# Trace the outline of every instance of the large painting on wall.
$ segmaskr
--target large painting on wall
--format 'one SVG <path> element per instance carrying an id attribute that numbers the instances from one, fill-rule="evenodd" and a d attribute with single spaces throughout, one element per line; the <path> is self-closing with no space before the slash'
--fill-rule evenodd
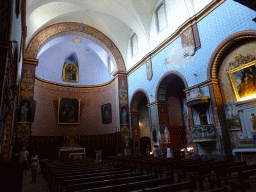
<path id="1" fill-rule="evenodd" d="M 67 97 L 59 97 L 58 108 L 58 124 L 79 124 L 80 122 L 80 99 Z"/>
<path id="2" fill-rule="evenodd" d="M 248 97 L 254 95 L 256 95 L 256 65 L 255 67 L 256 61 L 254 61 L 236 68 L 229 71 L 229 73 L 234 91 L 236 95 L 238 101 L 239 101 L 243 98 Z"/>
<path id="3" fill-rule="evenodd" d="M 101 105 L 102 121 L 103 124 L 108 124 L 112 122 L 111 106 L 111 105 L 110 103 L 106 103 L 108 104 Z"/>

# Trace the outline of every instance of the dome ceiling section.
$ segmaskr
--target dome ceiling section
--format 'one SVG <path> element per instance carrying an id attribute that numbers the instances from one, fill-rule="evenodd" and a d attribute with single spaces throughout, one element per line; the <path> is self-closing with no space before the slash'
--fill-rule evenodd
<path id="1" fill-rule="evenodd" d="M 48 0 L 44 1 L 38 1 L 34 4 L 28 5 L 28 14 L 27 21 L 28 33 L 27 40 L 31 39 L 32 36 L 41 29 L 53 24 L 53 19 L 58 18 L 58 22 L 64 22 L 71 21 L 80 22 L 95 28 L 99 30 L 111 38 L 119 49 L 124 40 L 118 40 L 119 43 L 110 35 L 111 33 L 106 34 L 105 32 L 112 28 L 111 32 L 113 31 L 122 29 L 124 33 L 127 27 L 122 28 L 124 24 L 120 26 L 116 24 L 121 21 L 131 29 L 128 31 L 134 31 L 140 38 L 144 43 L 148 44 L 148 36 L 145 28 L 141 18 L 143 16 L 145 22 L 145 18 L 152 18 L 152 12 L 149 17 L 148 14 L 142 15 L 143 11 L 138 14 L 137 10 L 135 9 L 133 4 L 131 0 L 124 1 L 110 0 L 106 1 L 98 0 L 76 1 L 78 0 L 66 1 L 57 1 Z M 83 12 L 86 17 L 80 17 L 78 12 Z M 113 17 L 110 19 L 105 19 L 106 15 L 110 15 Z M 146 8 L 141 5 L 139 9 L 144 10 Z M 87 20 L 88 16 L 94 19 Z M 126 52 L 121 54 L 126 56 Z M 151 4 L 152 3 L 147 3 L 146 5 Z M 73 19 L 70 19 L 72 15 Z"/>
<path id="2" fill-rule="evenodd" d="M 29 40 L 35 33 L 39 29 L 45 24 L 54 18 L 71 12 L 74 12 L 83 10 L 82 8 L 72 3 L 67 3 L 54 2 L 46 4 L 45 4 L 35 9 L 30 13 L 32 14 L 27 14 L 27 40 Z"/>
<path id="3" fill-rule="evenodd" d="M 42 79 L 56 83 L 71 85 L 86 86 L 103 84 L 109 82 L 113 77 L 109 72 L 108 64 L 109 60 L 109 56 L 105 50 L 96 43 L 86 38 L 72 35 L 69 35 L 60 37 L 54 39 L 45 44 L 45 46 L 41 49 L 37 59 L 40 61 L 36 69 L 36 76 Z M 67 58 L 72 54 L 76 54 L 76 61 L 79 67 L 79 81 L 75 83 L 73 82 L 66 82 L 62 80 L 62 73 L 64 64 Z M 75 42 L 79 39 L 81 39 L 81 42 Z M 74 38 L 76 40 L 74 43 Z"/>
<path id="4" fill-rule="evenodd" d="M 47 27 L 48 26 L 55 24 L 60 23 L 63 21 L 67 21 L 79 23 L 83 23 L 90 26 L 94 25 L 94 28 L 100 31 L 113 41 L 112 42 L 116 45 L 118 49 L 121 53 L 125 63 L 126 61 L 127 54 L 127 49 L 132 29 L 123 22 L 114 17 L 113 16 L 102 13 L 96 12 L 98 13 L 91 14 L 87 12 L 77 12 L 75 15 L 71 13 L 57 17 L 50 21 L 40 28 L 38 32 Z M 102 15 L 99 17 L 94 17 L 94 15 Z M 85 19 L 83 18 L 86 18 L 86 22 L 81 22 Z M 41 53 L 41 51 L 44 47 L 40 50 Z"/>

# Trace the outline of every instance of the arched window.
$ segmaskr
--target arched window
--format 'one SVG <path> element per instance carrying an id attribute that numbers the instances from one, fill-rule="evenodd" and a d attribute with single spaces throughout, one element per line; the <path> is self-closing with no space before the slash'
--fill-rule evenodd
<path id="1" fill-rule="evenodd" d="M 132 56 L 135 56 L 138 52 L 138 38 L 136 34 L 137 33 L 134 33 L 131 38 L 131 50 Z"/>
<path id="2" fill-rule="evenodd" d="M 165 28 L 167 27 L 167 18 L 166 13 L 165 4 L 163 1 L 157 8 L 155 12 L 156 16 L 156 21 L 158 32 L 160 32 Z"/>

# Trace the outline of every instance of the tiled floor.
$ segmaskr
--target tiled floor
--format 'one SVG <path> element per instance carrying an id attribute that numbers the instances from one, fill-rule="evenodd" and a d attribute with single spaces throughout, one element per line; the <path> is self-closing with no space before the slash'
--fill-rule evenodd
<path id="1" fill-rule="evenodd" d="M 32 183 L 31 180 L 31 170 L 28 170 L 25 175 L 25 172 L 23 172 L 22 191 L 23 192 L 48 192 L 50 191 L 48 187 L 47 183 L 43 177 L 40 172 L 40 169 L 38 169 L 37 175 L 37 179 L 36 183 Z"/>

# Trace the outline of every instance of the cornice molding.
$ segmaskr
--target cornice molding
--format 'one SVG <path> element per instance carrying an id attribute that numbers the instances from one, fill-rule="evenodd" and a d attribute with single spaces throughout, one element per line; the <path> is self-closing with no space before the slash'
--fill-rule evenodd
<path id="1" fill-rule="evenodd" d="M 161 105 L 165 105 L 168 103 L 165 101 L 156 101 L 147 105 L 149 107 L 153 107 L 151 106 L 158 105 L 156 106 Z"/>
<path id="2" fill-rule="evenodd" d="M 23 64 L 27 64 L 34 65 L 38 66 L 38 60 L 36 59 L 28 59 L 24 58 L 23 60 Z"/>
<path id="3" fill-rule="evenodd" d="M 109 86 L 114 82 L 115 82 L 115 78 L 114 78 L 110 81 L 104 84 L 99 85 L 87 86 L 70 85 L 63 84 L 51 82 L 51 81 L 44 80 L 36 76 L 35 75 L 36 82 L 37 80 L 39 84 L 40 83 L 52 86 L 60 87 L 64 88 L 81 89 L 87 89 L 85 90 L 92 89 L 100 89 L 105 88 Z"/>
<path id="4" fill-rule="evenodd" d="M 219 80 L 217 79 L 209 79 L 203 82 L 188 88 L 184 90 L 186 94 L 187 93 L 188 93 L 199 87 L 203 87 L 207 86 L 211 84 L 219 84 Z"/>

